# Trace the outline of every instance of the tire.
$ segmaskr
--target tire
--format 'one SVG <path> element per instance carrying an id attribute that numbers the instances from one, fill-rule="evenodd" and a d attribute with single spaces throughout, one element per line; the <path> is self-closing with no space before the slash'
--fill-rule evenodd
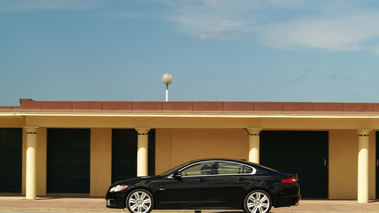
<path id="1" fill-rule="evenodd" d="M 244 211 L 247 213 L 268 213 L 270 210 L 272 206 L 272 201 L 271 197 L 267 192 L 260 190 L 256 190 L 251 192 L 245 197 L 244 202 Z"/>
<path id="2" fill-rule="evenodd" d="M 131 192 L 130 192 L 126 199 L 125 203 L 130 213 L 148 213 L 152 211 L 154 204 L 154 200 L 152 195 L 149 191 L 142 189 L 137 189 Z"/>

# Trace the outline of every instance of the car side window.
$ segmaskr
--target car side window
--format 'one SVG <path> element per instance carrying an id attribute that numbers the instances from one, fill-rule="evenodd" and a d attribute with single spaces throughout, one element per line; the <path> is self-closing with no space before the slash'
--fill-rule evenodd
<path id="1" fill-rule="evenodd" d="M 247 174 L 249 174 L 253 172 L 253 169 L 252 168 L 247 166 L 243 166 L 243 168 L 242 173 Z"/>
<path id="2" fill-rule="evenodd" d="M 181 171 L 183 177 L 184 176 L 193 176 L 210 175 L 212 172 L 212 162 L 204 162 L 202 163 L 196 164 L 186 168 L 185 169 Z"/>
<path id="3" fill-rule="evenodd" d="M 252 168 L 241 164 L 226 162 L 219 162 L 218 167 L 218 174 L 249 174 L 253 172 L 253 170 Z"/>

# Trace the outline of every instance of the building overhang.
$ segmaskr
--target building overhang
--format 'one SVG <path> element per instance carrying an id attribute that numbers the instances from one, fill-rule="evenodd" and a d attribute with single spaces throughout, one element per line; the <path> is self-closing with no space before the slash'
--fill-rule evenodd
<path id="1" fill-rule="evenodd" d="M 162 113 L 87 113 L 44 113 L 21 112 L 17 113 L 0 113 L 1 120 L 0 124 L 8 124 L 12 123 L 15 125 L 25 124 L 27 126 L 35 126 L 51 128 L 135 128 L 139 127 L 158 128 L 246 128 L 250 127 L 277 130 L 285 129 L 287 130 L 292 129 L 296 130 L 303 129 L 311 130 L 342 129 L 355 129 L 362 128 L 379 129 L 379 115 L 365 114 L 336 114 L 330 115 L 320 114 L 316 115 L 306 114 L 190 114 Z"/>
<path id="2" fill-rule="evenodd" d="M 157 128 L 261 128 L 275 130 L 316 130 L 339 129 L 357 129 L 362 128 L 379 129 L 379 105 L 374 103 L 318 103 L 274 102 L 107 102 L 43 101 L 34 101 L 30 99 L 21 99 L 21 106 L 11 107 L 0 107 L 0 126 L 35 126 L 51 128 L 136 128 L 140 127 Z"/>

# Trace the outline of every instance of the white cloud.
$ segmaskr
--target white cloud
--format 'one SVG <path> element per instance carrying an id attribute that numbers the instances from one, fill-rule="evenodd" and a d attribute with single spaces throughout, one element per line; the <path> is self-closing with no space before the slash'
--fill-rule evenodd
<path id="1" fill-rule="evenodd" d="M 179 23 L 181 30 L 192 36 L 194 35 L 202 40 L 220 37 L 223 38 L 227 38 L 233 34 L 237 35 L 239 30 L 243 27 L 244 23 L 242 21 L 224 18 L 217 18 L 213 16 L 207 15 L 196 15 L 191 17 L 176 17 L 175 22 Z"/>
<path id="2" fill-rule="evenodd" d="M 142 7 L 132 13 L 120 10 L 103 13 L 104 17 L 123 18 L 135 18 L 140 19 L 146 17 L 162 18 L 176 24 L 178 30 L 192 38 L 203 40 L 215 39 L 238 40 L 253 42 L 272 47 L 296 50 L 311 49 L 318 49 L 334 51 L 364 51 L 379 52 L 379 12 L 377 7 L 371 7 L 376 1 L 364 0 L 358 1 L 350 0 L 179 0 L 149 0 L 149 13 Z M 42 10 L 82 10 L 96 8 L 103 4 L 109 5 L 119 5 L 113 1 L 101 0 L 0 0 L 0 10 L 15 11 Z M 151 10 L 151 5 L 155 6 L 159 5 L 160 10 Z M 162 5 L 166 6 L 163 10 Z"/>
<path id="3" fill-rule="evenodd" d="M 199 33 L 192 36 L 192 38 L 202 40 L 206 40 L 216 38 L 221 38 L 226 39 L 228 38 L 233 39 L 237 37 L 238 37 L 239 33 L 236 31 L 210 31 L 212 32 Z"/>
<path id="4" fill-rule="evenodd" d="M 254 21 L 253 14 L 248 14 L 252 7 L 253 8 L 259 7 L 255 1 L 239 0 L 241 1 L 217 0 L 204 0 L 202 1 L 164 1 L 171 9 L 172 13 L 167 18 L 171 21 L 177 24 L 179 29 L 183 32 L 192 36 L 193 37 L 197 37 L 202 40 L 217 38 L 229 39 L 234 36 L 238 36 L 242 29 L 243 29 L 250 23 Z"/>
<path id="5" fill-rule="evenodd" d="M 282 48 L 294 49 L 301 48 L 320 48 L 334 51 L 337 50 L 356 50 L 369 49 L 371 39 L 379 38 L 379 15 L 375 14 L 360 14 L 358 15 L 333 17 L 335 16 L 305 18 L 305 19 L 273 24 L 260 27 L 259 32 L 261 40 L 267 45 Z"/>
<path id="6" fill-rule="evenodd" d="M 278 48 L 293 49 L 297 50 L 307 48 L 336 51 L 345 50 L 352 51 L 361 50 L 378 51 L 379 43 L 373 43 L 379 36 L 379 13 L 377 9 L 364 4 L 372 2 L 367 0 L 358 2 L 346 0 L 317 1 L 301 0 L 269 0 L 265 1 L 239 0 L 232 1 L 226 0 L 208 0 L 196 1 L 185 0 L 181 1 L 164 1 L 169 7 L 172 12 L 166 18 L 176 23 L 181 32 L 202 40 L 211 39 L 242 39 Z"/>

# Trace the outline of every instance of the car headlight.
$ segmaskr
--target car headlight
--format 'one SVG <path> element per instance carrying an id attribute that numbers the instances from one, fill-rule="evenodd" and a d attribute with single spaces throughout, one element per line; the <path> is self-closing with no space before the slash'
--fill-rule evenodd
<path id="1" fill-rule="evenodd" d="M 129 186 L 125 185 L 118 185 L 113 187 L 108 191 L 111 192 L 118 192 L 123 190 L 127 188 Z"/>

